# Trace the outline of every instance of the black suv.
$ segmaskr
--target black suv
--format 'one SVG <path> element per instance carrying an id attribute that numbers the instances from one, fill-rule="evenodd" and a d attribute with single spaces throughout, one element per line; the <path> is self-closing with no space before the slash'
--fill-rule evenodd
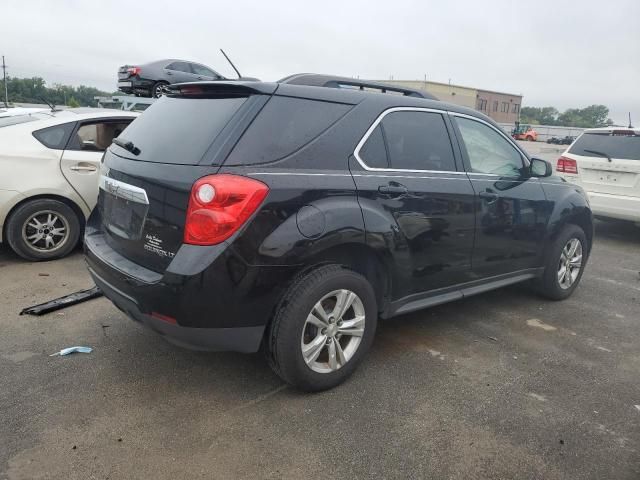
<path id="1" fill-rule="evenodd" d="M 579 284 L 593 240 L 592 214 L 584 191 L 553 175 L 549 162 L 530 158 L 493 121 L 476 111 L 426 98 L 424 94 L 380 85 L 299 74 L 279 83 L 221 82 L 176 85 L 125 130 L 104 155 L 98 204 L 86 226 L 85 248 L 88 267 L 97 285 L 120 310 L 179 345 L 196 349 L 256 352 L 262 345 L 271 365 L 284 380 L 304 390 L 320 390 L 336 386 L 353 372 L 372 343 L 378 318 L 384 319 L 529 279 L 547 298 L 567 298 Z"/>

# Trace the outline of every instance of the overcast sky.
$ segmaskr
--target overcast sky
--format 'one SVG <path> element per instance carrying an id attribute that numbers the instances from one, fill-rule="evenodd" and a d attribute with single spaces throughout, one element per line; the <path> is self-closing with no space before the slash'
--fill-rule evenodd
<path id="1" fill-rule="evenodd" d="M 129 0 L 1 0 L 0 54 L 5 54 L 10 75 L 20 77 L 42 76 L 48 83 L 86 84 L 110 91 L 116 90 L 116 72 L 119 65 L 141 63 L 163 58 L 183 58 L 207 64 L 227 76 L 235 75 L 218 50 L 223 47 L 243 74 L 271 81 L 296 72 L 317 72 L 381 79 L 427 79 L 474 87 L 523 94 L 526 106 L 555 106 L 561 110 L 597 103 L 609 106 L 613 120 L 624 123 L 628 110 L 640 124 L 640 0 L 430 1 L 395 0 L 391 2 L 282 0 L 275 1 Z"/>

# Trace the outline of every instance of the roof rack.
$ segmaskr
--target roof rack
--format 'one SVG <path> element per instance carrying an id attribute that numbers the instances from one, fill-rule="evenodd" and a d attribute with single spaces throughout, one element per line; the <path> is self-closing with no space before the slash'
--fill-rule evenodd
<path id="1" fill-rule="evenodd" d="M 434 100 L 438 100 L 436 97 L 424 91 L 400 87 L 379 82 L 364 80 L 322 74 L 303 73 L 295 74 L 281 79 L 276 83 L 281 83 L 299 85 L 316 86 L 332 88 L 342 88 L 355 89 L 363 91 L 376 91 L 379 93 L 394 93 L 409 96 Z"/>

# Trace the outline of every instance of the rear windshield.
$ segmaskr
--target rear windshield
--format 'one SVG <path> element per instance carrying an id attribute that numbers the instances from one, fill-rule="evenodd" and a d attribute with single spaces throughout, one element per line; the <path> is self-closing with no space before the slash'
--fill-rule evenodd
<path id="1" fill-rule="evenodd" d="M 152 105 L 120 134 L 119 140 L 133 143 L 140 153 L 135 155 L 124 149 L 113 144 L 111 148 L 119 155 L 138 160 L 174 164 L 198 164 L 209 147 L 238 110 L 246 101 L 248 97 L 205 99 L 175 98 L 163 97 Z"/>
<path id="2" fill-rule="evenodd" d="M 569 153 L 584 156 L 594 157 L 600 155 L 592 152 L 599 152 L 607 155 L 613 159 L 617 159 L 640 160 L 640 135 L 614 134 L 608 133 L 585 133 L 580 137 L 576 141 L 570 148 Z"/>

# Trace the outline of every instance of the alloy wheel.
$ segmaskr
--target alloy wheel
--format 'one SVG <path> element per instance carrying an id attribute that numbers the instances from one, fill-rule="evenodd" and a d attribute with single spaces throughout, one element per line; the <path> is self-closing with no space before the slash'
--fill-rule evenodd
<path id="1" fill-rule="evenodd" d="M 25 244 L 30 248 L 36 251 L 49 253 L 60 249 L 67 241 L 69 234 L 69 224 L 66 218 L 57 212 L 50 210 L 45 210 L 34 213 L 24 223 L 22 229 L 22 238 Z"/>
<path id="2" fill-rule="evenodd" d="M 571 238 L 566 244 L 562 251 L 559 261 L 557 275 L 559 284 L 562 289 L 568 289 L 573 285 L 577 278 L 582 267 L 582 261 L 583 251 L 582 244 L 578 238 Z"/>
<path id="3" fill-rule="evenodd" d="M 311 370 L 320 373 L 330 373 L 341 368 L 353 358 L 362 340 L 364 332 L 366 319 L 364 306 L 359 296 L 350 290 L 340 289 L 329 293 L 316 303 L 308 315 L 302 332 L 301 347 L 304 361 Z"/>

